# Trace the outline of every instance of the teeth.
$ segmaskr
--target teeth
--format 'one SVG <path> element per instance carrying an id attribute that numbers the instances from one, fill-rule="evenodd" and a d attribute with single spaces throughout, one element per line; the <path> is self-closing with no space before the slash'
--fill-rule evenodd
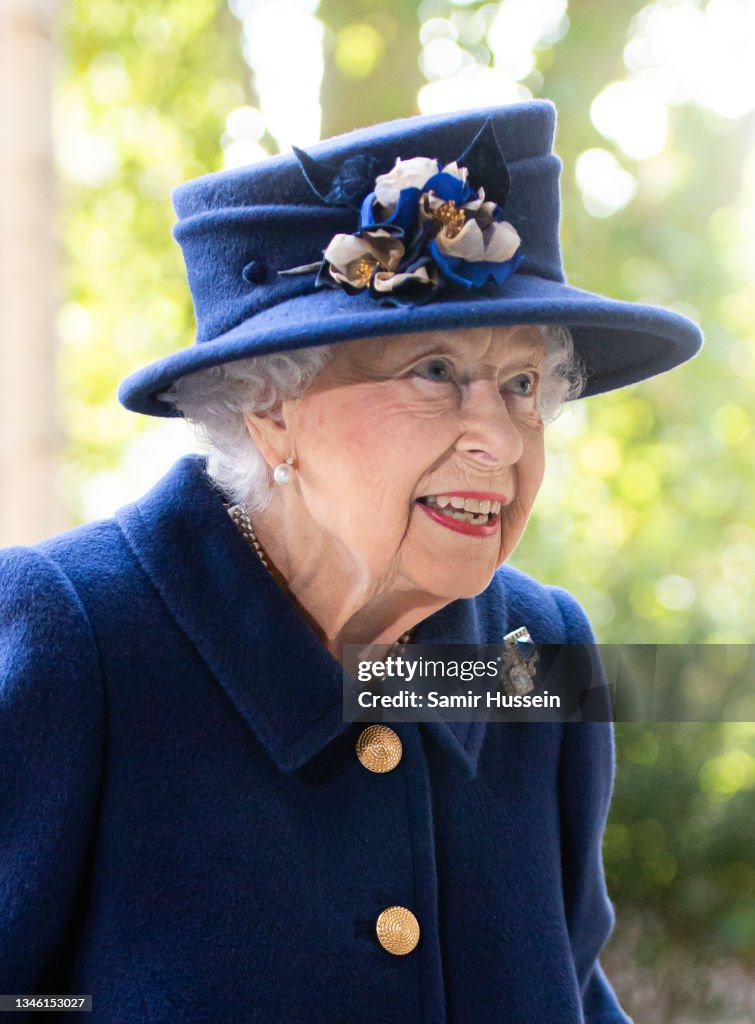
<path id="1" fill-rule="evenodd" d="M 501 501 L 487 499 L 483 500 L 446 495 L 429 495 L 424 499 L 426 504 L 443 510 L 445 515 L 458 521 L 465 522 L 475 525 L 487 525 L 490 518 L 499 514 L 501 509 Z"/>
<path id="2" fill-rule="evenodd" d="M 450 508 L 465 513 L 476 515 L 499 514 L 501 509 L 501 502 L 496 500 L 468 498 L 457 496 L 442 495 L 436 496 L 426 496 L 427 504 L 444 509 Z"/>

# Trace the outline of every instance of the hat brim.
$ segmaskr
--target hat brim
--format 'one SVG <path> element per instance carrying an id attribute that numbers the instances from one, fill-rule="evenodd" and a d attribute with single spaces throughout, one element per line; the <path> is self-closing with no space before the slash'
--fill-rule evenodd
<path id="1" fill-rule="evenodd" d="M 558 282 L 518 272 L 503 285 L 498 296 L 445 294 L 422 306 L 384 306 L 364 292 L 352 296 L 339 289 L 327 288 L 287 300 L 258 313 L 212 340 L 193 345 L 134 372 L 121 383 L 117 397 L 128 410 L 149 415 L 167 417 L 180 415 L 171 404 L 156 397 L 182 376 L 226 362 L 281 351 L 373 337 L 464 328 L 531 324 L 559 324 L 571 330 L 577 351 L 587 369 L 588 383 L 580 398 L 603 393 L 667 371 L 693 357 L 703 344 L 700 328 L 685 316 L 662 308 L 614 300 Z"/>

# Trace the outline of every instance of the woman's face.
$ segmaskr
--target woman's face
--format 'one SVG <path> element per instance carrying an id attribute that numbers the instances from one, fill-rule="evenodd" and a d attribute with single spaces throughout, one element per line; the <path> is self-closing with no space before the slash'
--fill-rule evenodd
<path id="1" fill-rule="evenodd" d="M 544 465 L 543 423 L 536 404 L 540 373 L 546 352 L 537 327 L 480 328 L 407 335 L 336 344 L 332 358 L 303 397 L 283 403 L 286 452 L 295 457 L 295 484 L 283 487 L 288 522 L 298 521 L 309 541 L 353 562 L 354 571 L 380 583 L 378 588 L 416 589 L 439 598 L 452 599 L 479 593 L 518 543 L 542 480 Z"/>

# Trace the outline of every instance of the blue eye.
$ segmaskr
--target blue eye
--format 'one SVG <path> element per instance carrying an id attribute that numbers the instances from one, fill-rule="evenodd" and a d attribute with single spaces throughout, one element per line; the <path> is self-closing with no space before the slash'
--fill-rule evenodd
<path id="1" fill-rule="evenodd" d="M 448 382 L 453 378 L 452 369 L 449 363 L 444 359 L 436 357 L 426 360 L 415 367 L 412 371 L 425 379 L 437 382 Z"/>
<path id="2" fill-rule="evenodd" d="M 521 373 L 505 382 L 503 389 L 509 391 L 518 397 L 532 397 L 536 389 L 536 381 L 534 375 L 527 373 Z"/>

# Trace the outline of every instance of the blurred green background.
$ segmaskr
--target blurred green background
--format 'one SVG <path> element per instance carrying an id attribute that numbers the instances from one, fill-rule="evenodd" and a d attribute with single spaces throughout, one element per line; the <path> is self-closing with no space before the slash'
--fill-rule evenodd
<path id="1" fill-rule="evenodd" d="M 531 523 L 512 562 L 543 581 L 567 587 L 581 600 L 604 642 L 744 643 L 753 641 L 755 544 L 752 421 L 755 381 L 755 4 L 749 0 L 634 2 L 627 0 L 510 0 L 482 3 L 458 0 L 238 0 L 73 0 L 60 6 L 55 129 L 64 279 L 57 323 L 64 455 L 56 483 L 72 521 L 96 518 L 141 493 L 193 442 L 183 423 L 154 423 L 123 411 L 114 399 L 117 382 L 135 367 L 192 342 L 193 318 L 179 250 L 171 240 L 170 189 L 190 177 L 390 117 L 536 97 L 552 98 L 560 110 L 557 148 L 564 161 L 562 238 L 571 283 L 626 299 L 664 304 L 699 319 L 707 337 L 702 355 L 672 374 L 568 408 L 548 429 L 549 471 Z M 606 868 L 619 922 L 604 961 L 626 1008 L 645 1024 L 713 1021 L 736 1024 L 755 1021 L 755 724 L 619 725 L 616 793 L 605 845 Z"/>

